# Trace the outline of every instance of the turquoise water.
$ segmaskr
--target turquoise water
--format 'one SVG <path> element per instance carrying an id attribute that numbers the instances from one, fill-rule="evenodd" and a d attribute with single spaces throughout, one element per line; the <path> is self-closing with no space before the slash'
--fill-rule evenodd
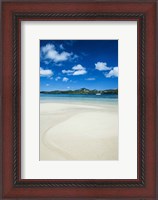
<path id="1" fill-rule="evenodd" d="M 103 103 L 118 103 L 118 95 L 114 94 L 95 95 L 83 94 L 40 94 L 40 101 L 43 102 L 69 102 L 69 103 L 74 102 L 78 102 L 89 103 L 87 102 L 100 103 L 98 102 Z"/>

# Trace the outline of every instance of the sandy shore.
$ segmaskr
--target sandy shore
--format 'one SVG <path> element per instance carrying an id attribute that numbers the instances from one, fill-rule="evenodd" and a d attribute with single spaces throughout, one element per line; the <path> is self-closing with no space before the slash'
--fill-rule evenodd
<path id="1" fill-rule="evenodd" d="M 108 105 L 98 104 L 65 103 L 51 102 L 44 102 L 40 104 L 40 160 L 118 160 L 118 108 L 117 104 L 106 104 Z"/>

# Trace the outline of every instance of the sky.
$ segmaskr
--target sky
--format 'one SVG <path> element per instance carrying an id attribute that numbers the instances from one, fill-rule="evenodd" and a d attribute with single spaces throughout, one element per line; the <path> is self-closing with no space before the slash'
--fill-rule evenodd
<path id="1" fill-rule="evenodd" d="M 40 91 L 65 90 L 74 90 L 82 88 L 102 90 L 109 89 L 114 89 L 118 88 L 118 40 L 40 40 Z"/>

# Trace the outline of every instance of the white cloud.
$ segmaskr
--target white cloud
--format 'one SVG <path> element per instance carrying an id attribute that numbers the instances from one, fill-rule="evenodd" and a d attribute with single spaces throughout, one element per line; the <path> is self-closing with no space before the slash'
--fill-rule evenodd
<path id="1" fill-rule="evenodd" d="M 87 73 L 88 72 L 84 69 L 82 70 L 78 70 L 73 73 L 73 75 L 83 75 Z"/>
<path id="2" fill-rule="evenodd" d="M 42 52 L 45 53 L 52 49 L 52 48 L 55 46 L 51 44 L 47 44 L 47 45 L 41 48 Z"/>
<path id="3" fill-rule="evenodd" d="M 60 80 L 62 78 L 58 76 L 58 77 L 55 78 L 56 81 Z"/>
<path id="4" fill-rule="evenodd" d="M 95 65 L 95 69 L 99 70 L 100 71 L 104 71 L 112 69 L 106 65 L 108 64 L 105 62 L 97 62 Z"/>
<path id="5" fill-rule="evenodd" d="M 118 77 L 118 67 L 114 67 L 108 74 L 106 74 L 104 75 L 108 78 L 113 77 Z"/>
<path id="6" fill-rule="evenodd" d="M 73 67 L 71 68 L 74 70 L 84 70 L 85 68 L 81 65 L 79 64 Z"/>
<path id="7" fill-rule="evenodd" d="M 70 89 L 69 85 L 67 88 L 68 89 Z"/>
<path id="8" fill-rule="evenodd" d="M 46 84 L 46 86 L 49 86 L 51 84 Z"/>
<path id="9" fill-rule="evenodd" d="M 73 75 L 83 75 L 87 73 L 86 68 L 84 67 L 80 64 L 77 65 L 72 68 L 74 70 Z"/>
<path id="10" fill-rule="evenodd" d="M 59 62 L 68 60 L 73 54 L 74 53 L 68 53 L 70 52 L 63 51 L 60 53 L 56 50 L 55 45 L 51 44 L 47 44 L 47 45 L 41 48 L 41 55 L 43 59 L 49 59 L 54 61 L 55 62 Z"/>
<path id="11" fill-rule="evenodd" d="M 67 82 L 69 79 L 66 77 L 64 77 L 63 80 L 63 82 Z"/>
<path id="12" fill-rule="evenodd" d="M 62 70 L 62 72 L 63 74 L 72 75 L 72 73 L 75 71 L 71 70 Z"/>
<path id="13" fill-rule="evenodd" d="M 49 69 L 44 69 L 40 67 L 40 76 L 43 77 L 51 77 L 53 75 L 53 71 Z"/>
<path id="14" fill-rule="evenodd" d="M 85 80 L 91 81 L 95 80 L 95 78 L 88 78 Z"/>
<path id="15" fill-rule="evenodd" d="M 59 67 L 63 65 L 62 63 L 55 63 L 55 67 L 56 65 L 58 67 L 59 65 Z"/>
<path id="16" fill-rule="evenodd" d="M 61 46 L 59 46 L 61 50 L 64 50 L 64 48 L 62 44 L 59 45 Z"/>
<path id="17" fill-rule="evenodd" d="M 72 56 L 72 60 L 75 60 L 79 58 L 79 56 L 75 54 Z"/>
<path id="18" fill-rule="evenodd" d="M 46 61 L 44 61 L 44 64 L 48 65 L 50 62 Z"/>
<path id="19" fill-rule="evenodd" d="M 73 69 L 69 70 L 62 70 L 63 75 L 64 74 L 71 75 L 83 75 L 87 73 L 86 68 L 84 67 L 80 64 L 77 65 L 71 68 Z"/>

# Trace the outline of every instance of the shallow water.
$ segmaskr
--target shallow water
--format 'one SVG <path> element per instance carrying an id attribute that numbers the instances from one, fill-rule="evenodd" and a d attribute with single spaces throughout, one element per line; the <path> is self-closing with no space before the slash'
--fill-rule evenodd
<path id="1" fill-rule="evenodd" d="M 95 95 L 84 94 L 40 94 L 40 102 L 56 102 L 73 103 L 94 103 L 98 104 L 102 103 L 114 104 L 118 104 L 118 95 L 114 94 Z"/>

